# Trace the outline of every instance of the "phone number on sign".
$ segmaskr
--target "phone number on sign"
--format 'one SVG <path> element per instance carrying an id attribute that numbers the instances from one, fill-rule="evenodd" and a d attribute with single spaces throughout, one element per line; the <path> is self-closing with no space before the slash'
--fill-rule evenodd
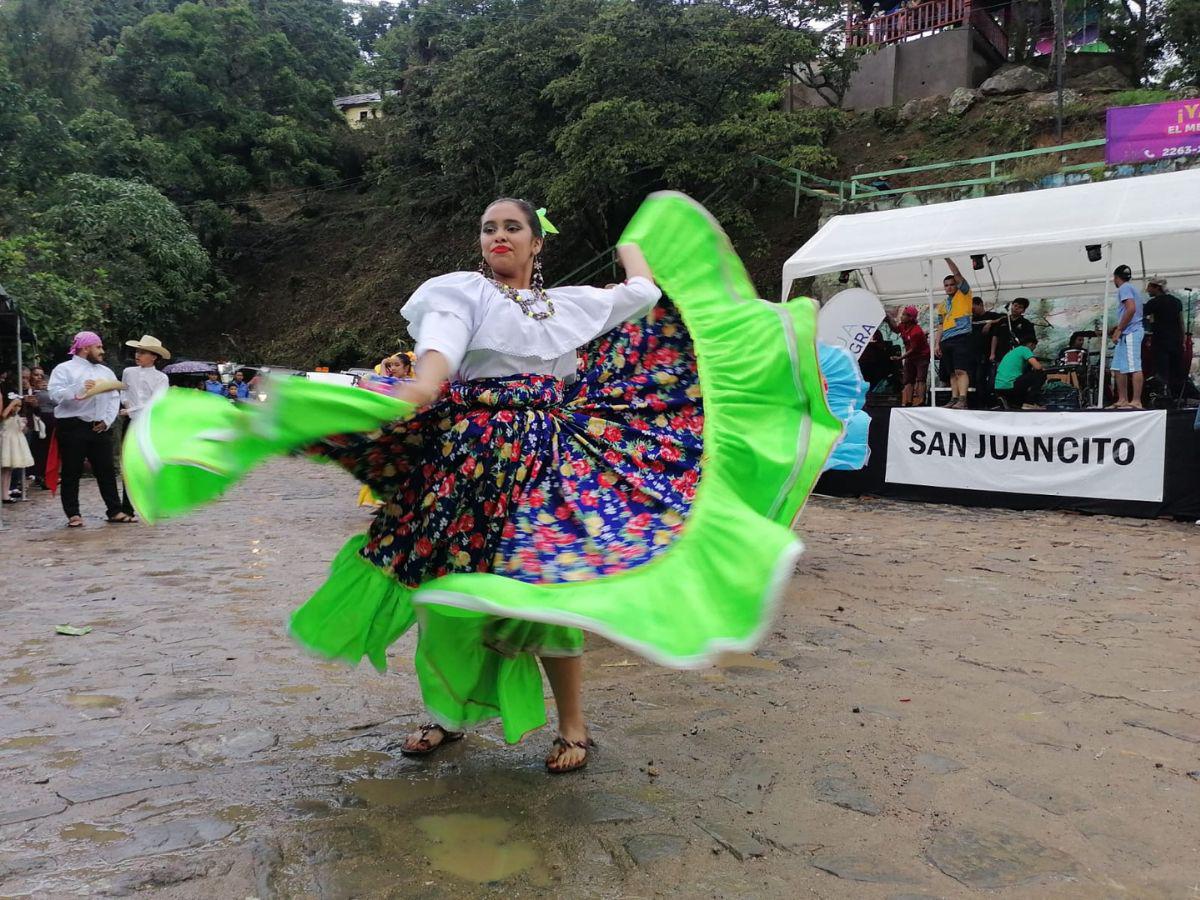
<path id="1" fill-rule="evenodd" d="M 1162 156 L 1167 157 L 1182 155 L 1200 154 L 1200 145 L 1187 145 L 1176 147 L 1168 147 L 1163 149 Z"/>

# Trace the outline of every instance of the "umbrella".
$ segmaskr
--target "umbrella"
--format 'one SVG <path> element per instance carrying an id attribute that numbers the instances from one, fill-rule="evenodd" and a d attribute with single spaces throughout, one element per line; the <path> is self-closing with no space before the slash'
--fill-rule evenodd
<path id="1" fill-rule="evenodd" d="M 166 374 L 170 375 L 185 374 L 205 374 L 217 371 L 215 363 L 199 361 L 181 361 L 165 366 L 162 371 Z"/>

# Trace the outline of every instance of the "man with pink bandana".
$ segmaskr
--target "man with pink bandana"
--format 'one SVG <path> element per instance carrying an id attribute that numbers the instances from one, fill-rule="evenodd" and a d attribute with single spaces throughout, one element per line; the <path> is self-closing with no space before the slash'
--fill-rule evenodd
<path id="1" fill-rule="evenodd" d="M 55 367 L 50 377 L 48 392 L 56 403 L 57 437 L 61 462 L 61 500 L 70 528 L 84 525 L 79 508 L 79 485 L 85 459 L 89 462 L 106 506 L 107 519 L 111 522 L 131 522 L 133 518 L 122 511 L 114 467 L 111 428 L 117 417 L 120 404 L 119 383 L 111 369 L 103 365 L 105 354 L 101 338 L 93 332 L 84 331 L 76 335 L 69 351 L 71 359 Z M 92 390 L 104 381 L 117 386 L 100 392 Z"/>

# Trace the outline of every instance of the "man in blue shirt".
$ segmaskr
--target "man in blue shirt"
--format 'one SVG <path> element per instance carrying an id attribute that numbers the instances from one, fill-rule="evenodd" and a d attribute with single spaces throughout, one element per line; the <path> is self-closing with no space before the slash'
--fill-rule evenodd
<path id="1" fill-rule="evenodd" d="M 1117 289 L 1117 323 L 1111 333 L 1114 344 L 1112 360 L 1112 369 L 1115 374 L 1117 400 L 1110 408 L 1117 409 L 1143 409 L 1141 400 L 1144 380 L 1141 358 L 1141 347 L 1143 336 L 1143 297 L 1131 282 L 1132 273 L 1128 265 L 1120 265 L 1113 271 L 1113 282 Z"/>
<path id="2" fill-rule="evenodd" d="M 209 374 L 204 384 L 204 388 L 207 392 L 225 396 L 226 390 L 220 379 L 218 374 L 214 372 Z"/>

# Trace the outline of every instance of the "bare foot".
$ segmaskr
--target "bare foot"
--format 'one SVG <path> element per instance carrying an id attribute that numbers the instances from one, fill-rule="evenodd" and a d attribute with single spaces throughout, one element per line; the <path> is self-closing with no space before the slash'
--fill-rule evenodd
<path id="1" fill-rule="evenodd" d="M 403 754 L 411 756 L 420 756 L 430 754 L 440 746 L 460 740 L 464 737 L 464 732 L 451 732 L 436 724 L 428 724 L 407 736 L 401 748 Z"/>
<path id="2" fill-rule="evenodd" d="M 81 516 L 77 515 L 69 517 L 68 522 L 68 527 L 81 527 L 84 525 L 84 521 Z"/>

